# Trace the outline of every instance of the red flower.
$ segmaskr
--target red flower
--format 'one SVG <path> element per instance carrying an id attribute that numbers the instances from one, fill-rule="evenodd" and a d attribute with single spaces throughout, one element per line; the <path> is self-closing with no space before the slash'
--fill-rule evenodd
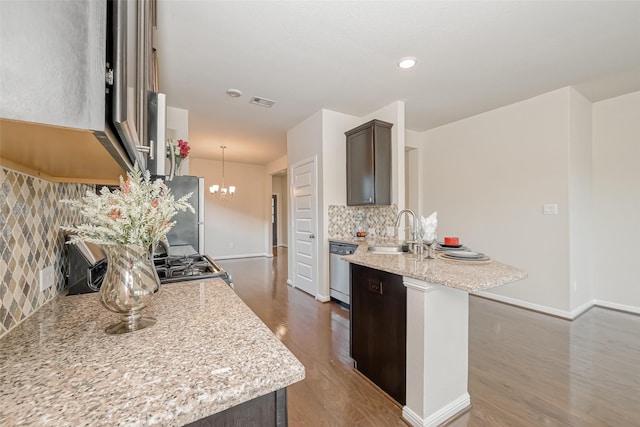
<path id="1" fill-rule="evenodd" d="M 188 157 L 190 151 L 190 147 L 187 141 L 186 141 L 179 139 L 178 142 L 179 154 L 183 159 Z"/>
<path id="2" fill-rule="evenodd" d="M 112 219 L 119 219 L 122 217 L 121 213 L 119 209 L 112 209 L 109 214 L 109 217 Z"/>
<path id="3" fill-rule="evenodd" d="M 121 189 L 121 191 L 126 194 L 130 192 L 131 186 L 130 178 L 129 178 L 122 184 Z"/>

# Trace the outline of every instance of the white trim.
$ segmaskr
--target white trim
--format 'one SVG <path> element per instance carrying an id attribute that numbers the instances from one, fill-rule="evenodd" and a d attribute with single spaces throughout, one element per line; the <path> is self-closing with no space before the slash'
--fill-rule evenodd
<path id="1" fill-rule="evenodd" d="M 569 320 L 574 320 L 594 306 L 617 310 L 640 315 L 640 307 L 622 304 L 596 299 L 591 300 L 569 312 L 541 305 L 531 303 L 521 300 L 503 296 L 483 291 L 477 291 L 470 294 L 516 306 L 559 317 Z"/>
<path id="2" fill-rule="evenodd" d="M 404 276 L 403 277 L 403 283 L 405 287 L 417 290 L 423 292 L 429 292 L 435 290 L 437 285 L 430 284 L 426 282 L 416 279 Z"/>
<path id="3" fill-rule="evenodd" d="M 469 393 L 466 393 L 433 413 L 424 419 L 420 418 L 416 413 L 406 406 L 404 406 L 402 412 L 403 418 L 409 422 L 413 427 L 436 427 L 466 409 L 471 405 Z"/>
<path id="4" fill-rule="evenodd" d="M 404 406 L 402 410 L 402 416 L 410 425 L 415 427 L 422 426 L 423 424 L 423 419 L 420 417 L 413 411 L 408 407 Z"/>
<path id="5" fill-rule="evenodd" d="M 324 303 L 327 302 L 329 302 L 331 298 L 329 297 L 331 296 L 327 296 L 319 295 L 320 294 L 316 295 L 316 300 L 317 300 Z"/>
<path id="6" fill-rule="evenodd" d="M 596 299 L 593 301 L 594 305 L 606 308 L 613 309 L 640 315 L 640 307 L 634 306 L 625 305 Z"/>
<path id="7" fill-rule="evenodd" d="M 571 311 L 571 320 L 575 319 L 594 306 L 594 300 L 591 300 L 576 308 Z"/>
<path id="8" fill-rule="evenodd" d="M 291 279 L 288 278 L 286 282 L 287 284 L 288 285 L 293 287 L 293 283 Z"/>
<path id="9" fill-rule="evenodd" d="M 480 296 L 489 299 L 517 306 L 563 318 L 569 320 L 573 319 L 571 312 L 566 311 L 524 301 L 484 291 L 471 292 L 471 294 Z"/>

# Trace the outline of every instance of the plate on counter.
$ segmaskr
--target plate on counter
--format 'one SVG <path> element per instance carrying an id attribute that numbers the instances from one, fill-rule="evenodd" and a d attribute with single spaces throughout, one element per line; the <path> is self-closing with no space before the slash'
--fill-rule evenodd
<path id="1" fill-rule="evenodd" d="M 435 246 L 435 250 L 442 251 L 467 251 L 470 249 L 469 248 L 463 245 L 453 246 L 447 246 L 443 244 L 439 243 Z"/>
<path id="2" fill-rule="evenodd" d="M 470 251 L 466 251 L 458 250 L 460 251 L 445 252 L 445 256 L 446 255 L 458 258 L 480 258 L 485 255 L 484 254 L 477 252 Z"/>
<path id="3" fill-rule="evenodd" d="M 477 252 L 465 251 L 454 251 L 450 252 L 443 252 L 438 255 L 443 259 L 461 261 L 473 261 L 471 262 L 480 261 L 490 261 L 491 259 L 490 257 L 482 253 Z"/>

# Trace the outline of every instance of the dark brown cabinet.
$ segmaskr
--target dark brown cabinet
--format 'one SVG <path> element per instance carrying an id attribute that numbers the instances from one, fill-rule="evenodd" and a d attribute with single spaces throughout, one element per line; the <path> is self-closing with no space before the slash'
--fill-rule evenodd
<path id="1" fill-rule="evenodd" d="M 287 414 L 287 404 L 286 387 L 230 408 L 197 421 L 186 425 L 185 427 L 222 427 L 255 426 L 266 427 L 270 426 L 279 427 L 285 427 L 288 425 Z"/>
<path id="2" fill-rule="evenodd" d="M 391 129 L 393 124 L 377 120 L 373 120 L 358 127 L 346 132 L 347 162 L 347 206 L 372 205 L 391 205 Z"/>
<path id="3" fill-rule="evenodd" d="M 377 385 L 399 403 L 405 405 L 406 399 L 406 290 L 401 276 L 354 264 L 351 264 L 350 270 L 351 282 L 350 329 L 351 356 L 355 361 L 356 369 Z"/>

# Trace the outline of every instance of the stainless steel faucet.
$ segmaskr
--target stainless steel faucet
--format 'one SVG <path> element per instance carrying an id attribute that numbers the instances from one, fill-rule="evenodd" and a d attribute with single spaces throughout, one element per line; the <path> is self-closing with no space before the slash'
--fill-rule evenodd
<path id="1" fill-rule="evenodd" d="M 406 213 L 410 214 L 412 218 L 412 224 L 411 231 L 412 243 L 415 243 L 417 238 L 417 221 L 415 213 L 412 210 L 408 209 L 402 209 L 398 214 L 396 221 L 395 227 L 399 229 L 400 221 L 401 219 L 403 214 Z"/>

